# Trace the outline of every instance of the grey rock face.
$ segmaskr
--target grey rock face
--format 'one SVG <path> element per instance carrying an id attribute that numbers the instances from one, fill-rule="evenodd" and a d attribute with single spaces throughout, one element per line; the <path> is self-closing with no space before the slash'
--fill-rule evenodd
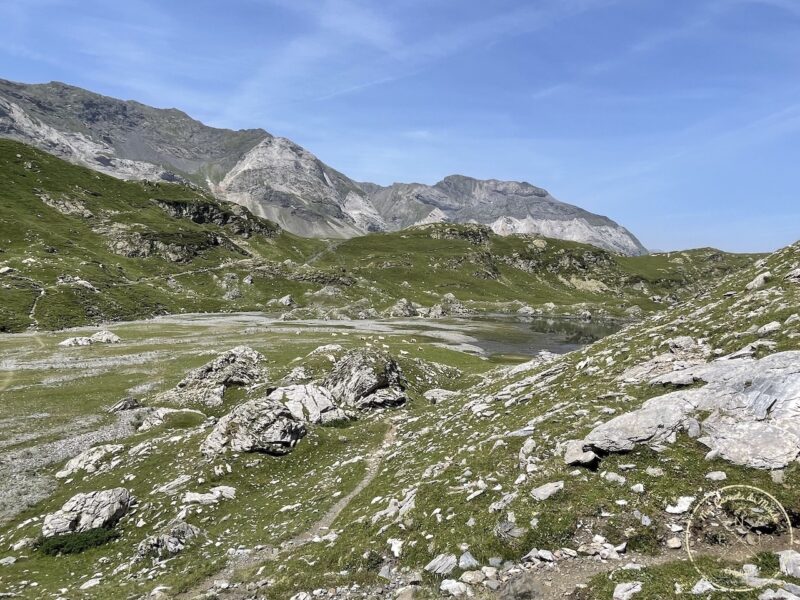
<path id="1" fill-rule="evenodd" d="M 369 202 L 363 190 L 353 181 L 323 163 L 309 152 L 287 139 L 267 136 L 241 159 L 212 190 L 225 199 L 244 205 L 257 215 L 272 220 L 293 233 L 317 237 L 351 237 L 370 231 L 380 231 L 386 229 L 382 219 Z"/>
<path id="2" fill-rule="evenodd" d="M 624 254 L 638 255 L 648 252 L 631 233 L 610 219 L 590 213 L 579 208 L 556 200 L 547 191 L 525 182 L 513 182 L 493 180 L 479 180 L 459 175 L 452 175 L 432 186 L 417 184 L 395 184 L 389 187 L 371 186 L 367 188 L 370 200 L 391 231 L 429 222 L 482 223 L 490 226 L 494 232 L 503 235 L 515 233 L 538 234 L 550 237 L 583 242 Z"/>
<path id="3" fill-rule="evenodd" d="M 653 398 L 644 403 L 640 409 L 619 416 L 593 429 L 584 440 L 587 445 L 606 452 L 628 451 L 640 444 L 659 446 L 673 441 L 678 431 L 698 426 L 694 417 L 695 413 L 709 414 L 699 425 L 698 440 L 721 457 L 734 463 L 761 469 L 782 469 L 800 456 L 800 352 L 781 352 L 756 360 L 745 358 L 730 360 L 721 359 L 707 364 L 688 367 L 693 380 L 708 382 L 703 387 L 674 392 Z"/>
<path id="4" fill-rule="evenodd" d="M 262 398 L 246 402 L 234 408 L 231 412 L 220 419 L 201 446 L 201 451 L 206 457 L 211 458 L 228 451 L 237 452 L 260 452 L 276 455 L 288 454 L 306 433 L 306 429 L 302 422 L 294 417 L 287 407 L 273 400 Z"/>
<path id="5" fill-rule="evenodd" d="M 386 187 L 351 180 L 293 142 L 259 129 L 234 131 L 209 127 L 174 109 L 156 109 L 131 101 L 121 101 L 60 83 L 29 85 L 0 80 L 0 136 L 28 143 L 60 157 L 119 178 L 191 182 L 209 189 L 221 199 L 235 202 L 299 235 L 323 237 L 350 237 L 374 231 L 392 231 L 419 224 L 443 222 L 486 224 L 499 234 L 531 233 L 588 243 L 625 254 L 641 254 L 647 252 L 631 233 L 611 220 L 558 201 L 546 191 L 524 182 L 482 181 L 458 175 L 448 177 L 434 185 L 398 184 Z"/>
<path id="6" fill-rule="evenodd" d="M 312 384 L 303 385 L 299 384 L 279 388 L 270 393 L 268 399 L 283 403 L 289 410 L 295 419 L 312 423 L 325 424 L 349 419 L 348 414 L 337 406 L 331 393 L 326 388 Z"/>
<path id="7" fill-rule="evenodd" d="M 234 385 L 251 385 L 267 378 L 267 370 L 260 365 L 264 358 L 260 353 L 246 346 L 239 346 L 223 353 L 213 360 L 200 367 L 189 372 L 183 380 L 172 390 L 162 393 L 157 397 L 157 401 L 181 404 L 202 404 L 210 407 L 221 405 L 225 388 Z"/>
<path id="8" fill-rule="evenodd" d="M 128 179 L 193 179 L 198 182 L 220 180 L 244 154 L 268 135 L 263 129 L 232 131 L 208 127 L 175 109 L 155 109 L 136 102 L 117 100 L 57 82 L 38 85 L 29 85 L 0 80 L 0 135 L 28 143 L 66 159 L 115 176 Z"/>
<path id="9" fill-rule="evenodd" d="M 59 511 L 45 516 L 42 528 L 42 536 L 49 537 L 71 533 L 77 533 L 99 528 L 113 526 L 127 513 L 134 501 L 129 491 L 122 487 L 113 489 L 77 494 L 65 503 Z"/>
<path id="10" fill-rule="evenodd" d="M 393 358 L 385 352 L 369 348 L 352 350 L 340 359 L 326 378 L 324 384 L 338 400 L 341 405 L 359 409 L 399 405 L 405 402 L 405 395 L 401 392 L 405 387 L 405 380 L 399 366 Z"/>

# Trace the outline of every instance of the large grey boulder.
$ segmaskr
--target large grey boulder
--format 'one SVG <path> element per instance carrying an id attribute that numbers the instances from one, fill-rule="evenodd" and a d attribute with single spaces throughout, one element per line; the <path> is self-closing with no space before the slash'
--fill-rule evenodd
<path id="1" fill-rule="evenodd" d="M 656 447 L 672 442 L 681 429 L 693 430 L 699 442 L 707 446 L 715 454 L 733 463 L 760 469 L 782 469 L 800 456 L 800 351 L 777 353 L 758 360 L 743 358 L 732 360 L 721 359 L 713 362 L 688 368 L 686 373 L 695 380 L 707 383 L 703 387 L 677 391 L 650 399 L 639 409 L 619 416 L 595 428 L 586 436 L 584 443 L 592 448 L 607 452 L 629 451 L 641 443 Z M 698 423 L 695 417 L 709 415 Z"/>
<path id="2" fill-rule="evenodd" d="M 315 424 L 326 424 L 349 419 L 348 414 L 337 406 L 331 393 L 327 388 L 312 384 L 303 385 L 299 384 L 278 388 L 270 393 L 268 398 L 284 404 L 296 419 Z"/>
<path id="3" fill-rule="evenodd" d="M 159 395 L 157 401 L 184 404 L 197 403 L 212 407 L 222 404 L 224 391 L 227 387 L 235 385 L 248 386 L 267 379 L 267 369 L 261 365 L 263 357 L 260 353 L 246 346 L 238 346 L 221 354 L 213 360 L 198 368 L 191 370 L 175 388 Z"/>
<path id="4" fill-rule="evenodd" d="M 283 455 L 289 453 L 301 438 L 306 435 L 306 429 L 302 421 L 296 418 L 285 405 L 267 398 L 261 398 L 246 402 L 234 408 L 231 412 L 220 419 L 201 446 L 201 451 L 207 458 L 213 458 L 224 452 L 261 452 L 274 455 Z"/>
<path id="5" fill-rule="evenodd" d="M 648 401 L 638 410 L 618 416 L 592 430 L 586 437 L 583 445 L 605 452 L 624 452 L 633 450 L 636 445 L 646 443 L 652 446 L 658 446 L 674 441 L 677 432 L 683 428 L 696 405 L 684 398 L 687 392 L 676 392 Z"/>
<path id="6" fill-rule="evenodd" d="M 107 330 L 103 330 L 93 334 L 90 338 L 93 343 L 100 343 L 115 344 L 121 342 L 121 338 L 112 332 Z"/>
<path id="7" fill-rule="evenodd" d="M 128 490 L 122 487 L 111 489 L 77 494 L 65 503 L 60 510 L 45 516 L 41 532 L 44 537 L 83 532 L 104 527 L 112 527 L 127 513 L 135 501 Z"/>
<path id="8" fill-rule="evenodd" d="M 360 409 L 388 406 L 396 406 L 404 403 L 406 398 L 402 391 L 405 387 L 405 380 L 399 365 L 388 353 L 371 348 L 352 350 L 336 362 L 331 372 L 326 378 L 323 385 L 329 389 L 340 405 Z"/>

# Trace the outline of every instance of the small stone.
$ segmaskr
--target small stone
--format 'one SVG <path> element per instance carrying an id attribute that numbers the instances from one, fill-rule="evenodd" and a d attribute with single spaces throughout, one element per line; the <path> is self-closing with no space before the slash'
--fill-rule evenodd
<path id="1" fill-rule="evenodd" d="M 642 591 L 642 583 L 637 581 L 632 582 L 622 583 L 616 586 L 613 593 L 613 600 L 629 600 L 636 594 Z"/>
<path id="2" fill-rule="evenodd" d="M 82 584 L 79 588 L 81 590 L 86 590 L 94 587 L 100 584 L 101 581 L 100 578 L 91 578 Z"/>
<path id="3" fill-rule="evenodd" d="M 614 472 L 605 472 L 601 477 L 607 481 L 621 485 L 623 485 L 627 482 L 625 477 Z"/>
<path id="4" fill-rule="evenodd" d="M 535 500 L 540 501 L 546 500 L 563 489 L 564 485 L 564 481 L 557 481 L 540 486 L 532 490 L 530 494 Z"/>
<path id="5" fill-rule="evenodd" d="M 695 499 L 695 497 L 689 496 L 683 496 L 678 499 L 675 505 L 668 505 L 666 508 L 666 512 L 672 514 L 682 514 L 687 512 L 691 506 Z"/>
<path id="6" fill-rule="evenodd" d="M 471 571 L 466 571 L 461 575 L 460 580 L 465 583 L 472 585 L 477 585 L 483 582 L 486 578 L 485 574 L 479 570 L 473 570 Z"/>
<path id="7" fill-rule="evenodd" d="M 465 583 L 451 579 L 444 579 L 440 586 L 440 590 L 450 595 L 450 596 L 459 597 L 467 595 L 468 591 L 467 585 Z"/>
<path id="8" fill-rule="evenodd" d="M 424 569 L 429 572 L 440 575 L 448 575 L 456 568 L 458 561 L 455 556 L 456 555 L 444 553 L 437 556 L 426 565 Z"/>
<path id="9" fill-rule="evenodd" d="M 718 481 L 723 481 L 727 479 L 727 474 L 722 471 L 714 471 L 708 473 L 705 477 L 710 480 L 720 482 Z"/>
<path id="10" fill-rule="evenodd" d="M 478 568 L 480 564 L 473 556 L 470 552 L 466 551 L 461 556 L 459 559 L 458 565 L 460 569 L 465 570 L 473 569 Z"/>
<path id="11" fill-rule="evenodd" d="M 705 579 L 701 579 L 694 585 L 691 591 L 692 595 L 701 595 L 716 589 L 712 583 Z"/>
<path id="12" fill-rule="evenodd" d="M 671 549 L 680 549 L 682 546 L 682 542 L 680 538 L 676 536 L 667 539 L 666 546 Z"/>

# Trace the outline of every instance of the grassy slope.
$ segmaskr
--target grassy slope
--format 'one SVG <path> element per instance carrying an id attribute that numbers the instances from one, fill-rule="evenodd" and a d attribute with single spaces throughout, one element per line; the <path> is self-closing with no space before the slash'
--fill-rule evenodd
<path id="1" fill-rule="evenodd" d="M 401 565 L 418 569 L 439 552 L 457 552 L 464 543 L 483 564 L 493 555 L 517 561 L 532 548 L 574 547 L 600 533 L 616 544 L 627 540 L 629 551 L 650 554 L 665 551 L 662 544 L 668 536 L 664 507 L 682 495 L 698 495 L 724 485 L 743 483 L 759 486 L 776 496 L 792 514 L 800 511 L 800 471 L 796 464 L 787 470 L 784 484 L 773 483 L 769 473 L 732 465 L 721 460 L 704 461 L 707 448 L 685 436 L 661 454 L 645 449 L 605 458 L 599 472 L 583 471 L 576 478 L 556 450 L 557 441 L 582 437 L 599 421 L 608 420 L 607 407 L 620 414 L 665 391 L 645 386 L 625 386 L 616 379 L 621 372 L 662 352 L 661 341 L 681 335 L 707 338 L 713 347 L 729 353 L 756 339 L 756 335 L 733 336 L 738 332 L 775 320 L 783 322 L 800 307 L 800 286 L 783 281 L 783 275 L 800 264 L 800 243 L 770 257 L 759 269 L 772 271 L 773 279 L 764 290 L 747 294 L 743 288 L 759 271 L 753 268 L 723 279 L 717 287 L 699 298 L 626 329 L 579 352 L 562 357 L 556 362 L 510 378 L 501 372 L 456 400 L 424 410 L 419 419 L 398 429 L 399 446 L 377 479 L 349 508 L 335 525 L 343 529 L 333 547 L 301 548 L 284 568 L 266 564 L 267 574 L 276 577 L 276 594 L 345 582 L 349 576 L 337 579 L 336 573 L 354 566 L 367 548 L 385 557 L 388 537 L 406 540 Z M 610 581 L 605 574 L 593 579 L 583 598 L 608 598 L 615 582 L 633 579 L 645 581 L 641 599 L 660 599 L 676 580 L 689 590 L 699 577 L 680 551 L 673 551 L 674 562 L 642 572 L 620 572 Z M 520 472 L 516 458 L 523 440 L 504 435 L 550 412 L 551 416 L 536 426 L 538 468 L 518 487 L 514 483 Z M 369 517 L 385 504 L 371 505 L 373 496 L 401 498 L 405 489 L 418 488 L 414 513 L 402 522 L 369 524 Z M 488 505 L 515 488 L 520 494 L 506 509 L 515 513 L 516 521 L 529 529 L 523 540 L 503 543 L 492 531 L 505 512 L 491 513 Z M 554 480 L 566 480 L 566 490 L 550 502 L 532 503 L 527 491 Z M 777 350 L 800 349 L 800 332 L 796 323 L 771 336 Z M 485 400 L 496 413 L 491 417 L 477 416 L 463 406 L 469 400 Z M 599 478 L 601 471 L 623 472 L 629 480 L 620 488 Z M 590 357 L 604 366 L 599 374 L 583 374 L 575 365 Z M 466 498 L 479 478 L 490 484 L 492 490 L 468 502 Z M 725 470 L 729 479 L 717 485 L 703 476 L 711 470 Z M 630 515 L 636 509 L 652 518 L 653 524 L 647 528 Z M 647 466 L 661 466 L 667 475 L 653 478 L 644 472 Z M 634 483 L 644 483 L 646 492 L 640 495 L 629 490 Z M 424 474 L 435 463 L 444 467 L 440 474 Z M 311 560 L 317 566 L 313 575 L 302 567 Z M 538 373 L 541 381 L 519 382 Z M 527 525 L 534 517 L 539 523 L 534 529 Z M 632 471 L 623 471 L 624 464 L 635 465 Z M 620 499 L 628 503 L 623 509 L 615 503 Z M 555 375 L 544 375 L 556 366 Z M 754 599 L 757 594 L 736 596 Z M 723 295 L 733 289 L 736 296 Z"/>
<path id="2" fill-rule="evenodd" d="M 719 276 L 751 264 L 753 256 L 728 254 L 710 249 L 637 257 L 622 257 L 581 243 L 519 236 L 505 237 L 489 234 L 487 244 L 476 244 L 467 237 L 472 227 L 448 225 L 426 227 L 356 238 L 341 243 L 332 252 L 321 255 L 316 265 L 343 268 L 356 277 L 375 281 L 386 300 L 378 306 L 383 309 L 389 299 L 403 297 L 427 306 L 436 301 L 439 295 L 449 292 L 478 308 L 515 302 L 536 306 L 549 302 L 564 306 L 586 305 L 616 315 L 624 314 L 626 308 L 636 305 L 647 311 L 664 307 L 650 300 L 652 296 L 685 298 Z M 455 239 L 435 239 L 436 228 L 455 231 Z"/>
<path id="3" fill-rule="evenodd" d="M 254 286 L 241 285 L 241 278 L 250 272 L 250 265 L 287 260 L 301 261 L 320 247 L 320 242 L 282 233 L 273 239 L 258 235 L 245 239 L 217 226 L 172 218 L 151 202 L 152 198 L 214 202 L 196 190 L 179 185 L 124 182 L 65 162 L 21 144 L 2 139 L 0 143 L 0 171 L 3 175 L 2 210 L 0 217 L 0 264 L 14 268 L 14 273 L 0 275 L 4 301 L 0 310 L 0 331 L 18 331 L 34 323 L 44 330 L 78 325 L 105 319 L 128 319 L 170 312 L 236 310 L 259 307 L 263 301 L 291 292 L 300 293 L 309 286 L 283 278 L 255 278 Z M 113 226 L 129 227 L 155 240 L 180 244 L 206 244 L 209 234 L 222 237 L 224 244 L 204 248 L 188 262 L 174 263 L 160 256 L 129 258 L 113 253 L 102 231 Z M 92 217 L 65 214 L 44 203 L 37 194 L 42 192 L 54 199 L 76 202 L 92 213 Z M 224 300 L 223 274 L 234 273 L 243 296 L 233 301 Z M 59 276 L 79 277 L 91 283 L 99 293 L 73 283 L 58 284 Z M 171 275 L 180 284 L 178 289 L 166 284 Z M 42 289 L 45 293 L 38 301 L 32 318 L 29 314 Z"/>
<path id="4" fill-rule="evenodd" d="M 51 329 L 176 312 L 264 310 L 269 300 L 290 293 L 301 306 L 316 303 L 341 306 L 365 299 L 382 311 L 403 296 L 429 307 L 450 291 L 477 310 L 514 312 L 522 303 L 536 306 L 551 302 L 558 305 L 557 312 L 573 312 L 582 307 L 619 317 L 635 305 L 648 312 L 665 306 L 650 299 L 654 296 L 684 298 L 721 276 L 752 263 L 753 256 L 726 254 L 710 249 L 632 258 L 620 257 L 586 245 L 562 241 L 490 235 L 485 245 L 469 242 L 470 226 L 446 226 L 367 236 L 338 243 L 296 237 L 285 232 L 273 239 L 257 235 L 246 239 L 218 226 L 173 218 L 152 203 L 152 198 L 216 203 L 202 192 L 179 185 L 123 182 L 68 163 L 18 143 L 0 139 L 0 173 L 5 181 L 0 197 L 0 265 L 16 269 L 0 277 L 4 301 L 0 307 L 0 331 L 21 331 L 27 328 Z M 203 248 L 187 262 L 171 262 L 158 256 L 127 258 L 110 251 L 108 229 L 119 226 L 144 233 L 148 238 L 185 245 L 207 243 L 209 234 L 221 238 L 222 245 Z M 41 201 L 42 192 L 57 201 L 68 200 L 92 212 L 91 218 L 60 212 Z M 339 296 L 327 300 L 304 295 L 332 283 L 344 289 Z M 78 277 L 91 283 L 99 293 L 75 283 L 58 283 L 60 276 Z M 438 230 L 449 230 L 454 239 L 435 239 Z M 247 274 L 253 275 L 253 285 L 242 283 Z M 232 287 L 238 296 L 229 300 Z"/>
<path id="5" fill-rule="evenodd" d="M 2 354 L 29 363 L 38 359 L 121 358 L 124 368 L 100 367 L 89 373 L 65 362 L 57 369 L 16 371 L 4 394 L 4 417 L 24 417 L 32 404 L 48 416 L 51 427 L 100 412 L 135 385 L 155 381 L 157 390 L 174 386 L 186 369 L 202 363 L 215 352 L 244 342 L 266 353 L 273 382 L 299 364 L 324 373 L 326 358 L 303 358 L 317 345 L 334 341 L 349 346 L 384 345 L 399 358 L 413 385 L 410 407 L 340 428 L 315 428 L 288 457 L 227 456 L 215 464 L 230 464 L 233 472 L 214 476 L 211 464 L 198 461 L 198 447 L 206 431 L 179 420 L 125 442 L 126 448 L 146 438 L 158 444 L 152 455 L 99 475 L 77 476 L 73 482 L 60 483 L 51 497 L 14 518 L 0 535 L 3 547 L 38 532 L 39 523 L 25 520 L 52 511 L 75 492 L 126 484 L 140 500 L 140 509 L 120 526 L 122 538 L 77 556 L 54 557 L 27 550 L 17 564 L 2 569 L 0 585 L 27 597 L 35 593 L 22 582 L 38 581 L 37 595 L 67 587 L 73 589 L 98 572 L 104 583 L 86 593 L 86 597 L 125 598 L 165 584 L 175 592 L 189 588 L 224 565 L 228 548 L 276 544 L 297 534 L 356 484 L 363 473 L 363 462 L 341 463 L 377 449 L 389 420 L 396 414 L 397 440 L 374 481 L 349 505 L 333 525 L 340 537 L 332 543 L 309 544 L 263 565 L 238 572 L 235 578 L 244 581 L 271 579 L 269 597 L 288 597 L 293 592 L 354 582 L 377 584 L 380 565 L 392 561 L 386 540 L 393 537 L 406 541 L 399 567 L 418 569 L 439 552 L 458 552 L 463 543 L 484 564 L 493 555 L 516 561 L 532 548 L 574 547 L 594 534 L 603 534 L 616 544 L 627 540 L 630 553 L 664 553 L 666 505 L 681 495 L 695 495 L 722 485 L 745 483 L 762 487 L 780 499 L 790 511 L 800 512 L 798 468 L 789 468 L 783 485 L 773 482 L 768 473 L 733 466 L 720 460 L 703 461 L 706 449 L 686 436 L 660 454 L 645 449 L 605 458 L 600 471 L 571 476 L 556 448 L 558 441 L 583 436 L 596 421 L 609 419 L 605 406 L 623 413 L 664 390 L 619 384 L 617 377 L 624 370 L 659 353 L 662 340 L 679 335 L 706 336 L 712 346 L 728 353 L 753 340 L 754 336 L 736 337 L 732 334 L 774 320 L 784 321 L 800 307 L 800 286 L 783 281 L 786 272 L 800 263 L 800 245 L 772 256 L 763 265 L 726 278 L 713 291 L 546 365 L 513 375 L 475 357 L 437 347 L 423 337 L 392 335 L 343 336 L 290 324 L 280 328 L 246 330 L 232 322 L 222 328 L 152 323 L 117 326 L 123 345 L 57 350 L 54 345 L 64 335 L 40 334 L 0 339 Z M 183 472 L 194 478 L 185 489 L 203 491 L 216 484 L 234 485 L 239 491 L 237 498 L 193 515 L 189 521 L 205 529 L 209 541 L 195 544 L 149 579 L 142 574 L 129 580 L 111 572 L 131 556 L 138 542 L 175 516 L 172 498 L 152 490 Z M 631 577 L 646 582 L 641 599 L 660 599 L 676 580 L 689 589 L 699 577 L 676 550 L 673 562 L 635 573 L 622 572 L 593 579 L 583 598 L 607 598 L 614 584 Z M 536 425 L 538 468 L 516 487 L 514 482 L 520 474 L 517 456 L 522 440 L 504 435 L 546 414 L 552 415 Z M 520 494 L 507 508 L 528 531 L 520 541 L 501 541 L 492 530 L 506 512 L 489 512 L 489 505 L 514 488 Z M 413 486 L 418 489 L 415 509 L 401 522 L 371 522 L 372 515 Z M 461 368 L 465 375 L 421 383 L 414 358 L 446 363 Z M 565 491 L 553 501 L 533 503 L 526 493 L 535 486 L 559 479 L 567 481 Z M 441 385 L 463 390 L 462 395 L 432 407 L 420 397 L 425 387 Z M 772 335 L 777 350 L 800 348 L 797 324 Z M 774 273 L 767 287 L 752 294 L 743 290 L 759 269 Z M 625 473 L 628 485 L 616 487 L 599 478 L 603 470 Z M 588 357 L 605 366 L 599 374 L 587 375 L 575 366 Z M 494 416 L 477 416 L 466 405 L 475 399 L 489 403 Z M 41 384 L 46 375 L 84 374 L 55 386 Z M 728 480 L 718 485 L 703 478 L 706 472 L 720 469 L 727 472 Z M 466 498 L 479 478 L 491 489 L 469 502 Z M 629 515 L 635 508 L 653 518 L 653 526 L 645 527 Z M 234 392 L 214 414 L 221 414 L 242 398 Z M 644 472 L 646 466 L 661 466 L 667 475 L 653 478 Z M 140 366 L 130 358 L 156 351 Z M 644 483 L 645 494 L 632 493 L 630 485 Z M 297 511 L 279 512 L 282 507 L 299 503 Z M 438 586 L 436 578 L 427 577 L 427 585 Z M 622 464 L 635 464 L 634 470 L 623 471 Z"/>

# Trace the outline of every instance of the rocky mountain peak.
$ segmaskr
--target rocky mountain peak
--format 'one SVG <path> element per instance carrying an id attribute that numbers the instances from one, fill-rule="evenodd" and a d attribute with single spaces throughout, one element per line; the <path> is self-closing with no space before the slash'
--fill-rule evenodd
<path id="1" fill-rule="evenodd" d="M 545 190 L 524 182 L 476 179 L 462 175 L 450 175 L 434 185 L 397 183 L 387 187 L 355 182 L 289 139 L 274 136 L 262 129 L 232 131 L 207 126 L 177 109 L 158 109 L 136 102 L 111 98 L 59 82 L 30 85 L 0 80 L 0 136 L 25 142 L 70 161 L 124 179 L 186 181 L 208 188 L 221 199 L 239 203 L 258 215 L 273 220 L 291 232 L 305 236 L 347 238 L 378 231 L 393 231 L 425 222 L 484 223 L 500 234 L 531 233 L 593 244 L 623 254 L 641 254 L 647 251 L 631 233 L 611 220 L 556 200 Z"/>

